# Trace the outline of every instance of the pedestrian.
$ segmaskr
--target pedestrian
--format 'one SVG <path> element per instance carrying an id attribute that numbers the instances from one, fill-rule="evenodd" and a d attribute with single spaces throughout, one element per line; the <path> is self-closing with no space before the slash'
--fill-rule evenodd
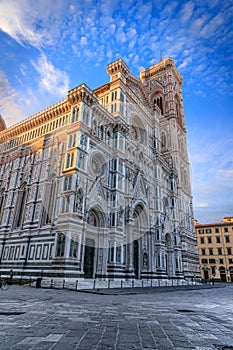
<path id="1" fill-rule="evenodd" d="M 9 275 L 10 275 L 10 279 L 9 277 L 10 280 L 10 283 L 12 283 L 13 275 L 14 274 L 12 269 L 11 268 Z"/>

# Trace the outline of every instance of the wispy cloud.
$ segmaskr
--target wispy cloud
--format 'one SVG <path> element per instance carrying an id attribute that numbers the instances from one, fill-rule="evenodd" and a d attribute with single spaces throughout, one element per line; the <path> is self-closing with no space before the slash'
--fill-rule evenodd
<path id="1" fill-rule="evenodd" d="M 55 40 L 58 36 L 60 31 L 63 27 L 62 17 L 64 13 L 65 6 L 69 4 L 69 0 L 66 5 L 63 0 L 56 0 L 56 3 L 43 0 L 38 0 L 36 3 L 30 0 L 0 0 L 0 29 L 22 45 L 28 44 L 37 48 L 39 48 L 54 44 Z M 66 13 L 71 11 L 71 9 L 65 11 L 68 11 Z"/>
<path id="2" fill-rule="evenodd" d="M 37 62 L 32 62 L 32 64 L 39 75 L 39 85 L 41 89 L 48 92 L 53 95 L 55 95 L 61 97 L 66 95 L 68 90 L 69 84 L 69 78 L 66 72 L 62 71 L 54 66 L 47 58 L 43 52 L 39 57 Z"/>
<path id="3" fill-rule="evenodd" d="M 7 125 L 9 125 L 18 120 L 22 117 L 22 112 L 19 107 L 19 97 L 17 93 L 14 88 L 10 85 L 4 73 L 0 71 L 0 113 L 3 117 L 4 118 Z"/>
<path id="4" fill-rule="evenodd" d="M 185 22 L 189 20 L 192 16 L 195 4 L 194 6 L 194 3 L 192 1 L 188 1 L 190 2 L 185 3 L 182 9 L 181 14 L 181 22 Z"/>

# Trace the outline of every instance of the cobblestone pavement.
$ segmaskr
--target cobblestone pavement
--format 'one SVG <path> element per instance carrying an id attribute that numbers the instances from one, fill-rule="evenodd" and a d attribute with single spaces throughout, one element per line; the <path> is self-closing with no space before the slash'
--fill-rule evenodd
<path id="1" fill-rule="evenodd" d="M 161 289 L 157 288 L 126 291 L 122 294 L 112 291 L 107 294 L 98 294 L 63 290 L 39 289 L 23 286 L 13 286 L 7 291 L 0 291 L 0 350 L 6 350 L 10 349 L 19 350 L 33 349 L 40 350 L 52 349 L 57 350 L 91 350 L 124 349 L 171 350 L 169 349 L 224 350 L 233 349 L 233 285 L 227 285 L 220 288 L 213 287 L 196 289 L 166 288 Z"/>

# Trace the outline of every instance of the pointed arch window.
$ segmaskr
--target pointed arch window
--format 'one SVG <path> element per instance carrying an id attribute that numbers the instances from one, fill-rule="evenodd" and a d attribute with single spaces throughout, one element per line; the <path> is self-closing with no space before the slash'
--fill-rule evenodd
<path id="1" fill-rule="evenodd" d="M 163 98 L 160 94 L 158 97 L 157 95 L 155 99 L 154 97 L 154 104 L 158 106 L 160 109 L 162 116 L 164 113 L 163 102 Z"/>
<path id="2" fill-rule="evenodd" d="M 18 192 L 18 196 L 17 201 L 15 213 L 14 228 L 20 228 L 23 222 L 23 219 L 25 207 L 27 191 L 26 187 L 26 183 L 23 183 L 21 187 Z"/>
<path id="3" fill-rule="evenodd" d="M 166 148 L 167 144 L 167 138 L 165 133 L 162 133 L 161 138 L 161 146 L 163 149 Z"/>
<path id="4" fill-rule="evenodd" d="M 54 212 L 56 199 L 56 183 L 54 177 L 52 180 L 47 183 L 46 188 L 44 200 L 43 206 L 44 204 L 43 210 L 42 221 L 42 225 L 51 224 L 54 216 Z"/>
<path id="5" fill-rule="evenodd" d="M 0 192 L 0 223 L 2 218 L 3 212 L 3 210 L 5 202 L 5 188 L 3 188 Z"/>

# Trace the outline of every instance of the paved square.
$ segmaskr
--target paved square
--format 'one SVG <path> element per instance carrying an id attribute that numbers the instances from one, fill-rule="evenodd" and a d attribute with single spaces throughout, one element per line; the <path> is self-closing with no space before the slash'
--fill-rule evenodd
<path id="1" fill-rule="evenodd" d="M 87 350 L 91 349 L 102 350 L 116 349 L 177 350 L 228 350 L 233 349 L 233 285 L 221 285 L 208 288 L 187 289 L 179 287 L 169 288 L 144 288 L 121 291 L 111 290 L 101 290 L 94 293 L 87 292 L 47 289 L 40 289 L 24 286 L 13 286 L 7 291 L 0 291 L 0 323 L 1 327 L 0 338 L 0 350 L 22 350 L 27 349 L 44 350 L 48 349 L 59 350 Z"/>

